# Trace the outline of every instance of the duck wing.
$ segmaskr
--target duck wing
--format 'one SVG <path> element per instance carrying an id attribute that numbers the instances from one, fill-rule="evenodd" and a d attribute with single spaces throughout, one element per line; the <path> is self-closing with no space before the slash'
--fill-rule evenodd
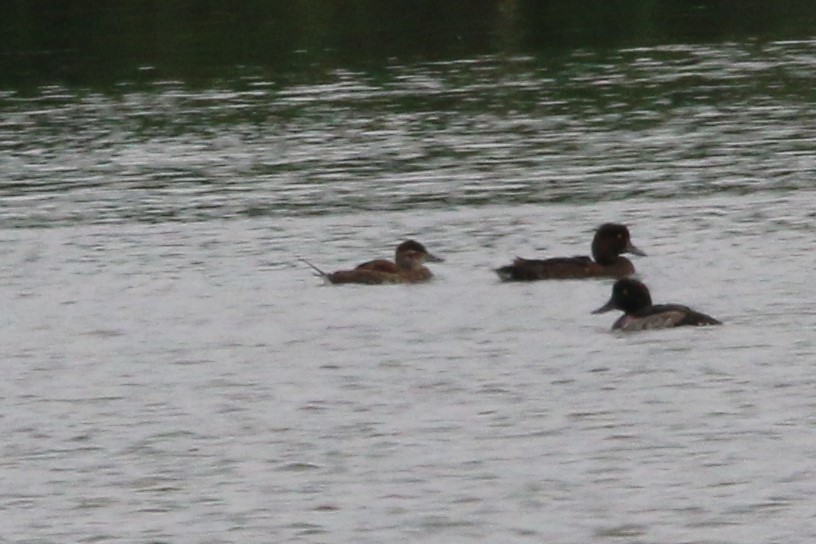
<path id="1" fill-rule="evenodd" d="M 367 270 L 385 273 L 394 274 L 398 273 L 399 269 L 395 263 L 391 261 L 383 259 L 378 259 L 376 260 L 368 261 L 357 266 L 354 270 Z"/>
<path id="2" fill-rule="evenodd" d="M 355 269 L 351 270 L 345 270 L 337 271 L 327 275 L 326 278 L 333 284 L 366 284 L 371 285 L 382 284 L 405 283 L 406 280 L 401 275 L 376 270 L 364 269 Z"/>
<path id="3" fill-rule="evenodd" d="M 708 315 L 694 310 L 686 306 L 677 304 L 661 304 L 659 305 L 654 305 L 637 312 L 636 315 L 643 323 L 643 329 L 675 327 L 680 326 L 691 326 L 720 325 L 720 321 Z"/>
<path id="4" fill-rule="evenodd" d="M 517 257 L 512 264 L 496 269 L 496 272 L 503 281 L 528 281 L 548 279 L 562 279 L 592 277 L 598 275 L 599 265 L 586 256 L 577 256 L 575 257 L 566 257 L 552 258 L 540 260 L 536 259 L 528 259 Z"/>

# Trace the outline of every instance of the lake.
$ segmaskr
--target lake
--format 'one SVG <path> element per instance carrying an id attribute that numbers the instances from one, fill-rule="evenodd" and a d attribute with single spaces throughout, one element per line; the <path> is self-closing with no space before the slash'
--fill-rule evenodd
<path id="1" fill-rule="evenodd" d="M 41 15 L 15 10 L 16 38 L 5 49 L 0 95 L 0 285 L 4 361 L 0 506 L 3 542 L 559 542 L 809 543 L 815 539 L 816 315 L 813 286 L 816 185 L 816 41 L 813 8 L 753 10 L 741 18 L 710 6 L 639 2 L 619 14 L 639 23 L 626 31 L 550 2 L 540 9 L 522 2 L 483 2 L 481 13 L 444 2 L 446 17 L 434 18 L 425 2 L 401 25 L 372 23 L 380 8 L 358 3 L 339 13 L 300 1 L 292 14 L 275 2 L 256 19 L 249 8 L 186 13 L 183 1 L 141 12 L 131 7 L 64 9 L 56 1 Z M 610 298 L 611 280 L 501 283 L 492 270 L 519 257 L 587 255 L 595 227 L 609 221 L 626 223 L 646 257 L 631 258 L 656 302 L 681 302 L 724 321 L 724 326 L 623 334 L 609 331 L 616 314 L 590 314 Z M 390 254 L 406 238 L 418 239 L 446 262 L 430 264 L 435 280 L 423 285 L 327 286 L 299 258 L 331 271 Z M 150 50 L 144 25 L 164 38 Z M 433 19 L 422 44 L 409 38 Z M 541 20 L 556 34 L 538 35 Z M 243 23 L 248 34 L 227 39 Z"/>

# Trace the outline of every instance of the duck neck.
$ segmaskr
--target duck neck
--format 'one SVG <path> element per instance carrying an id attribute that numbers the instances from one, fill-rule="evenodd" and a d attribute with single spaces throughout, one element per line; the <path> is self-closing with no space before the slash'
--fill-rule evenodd
<path id="1" fill-rule="evenodd" d="M 616 254 L 611 252 L 606 248 L 599 244 L 593 243 L 592 248 L 592 257 L 595 262 L 601 265 L 607 266 L 615 263 L 620 257 Z"/>
<path id="2" fill-rule="evenodd" d="M 408 254 L 401 254 L 396 256 L 396 263 L 398 267 L 402 270 L 410 271 L 420 269 L 422 266 L 422 260 L 418 258 L 414 255 Z"/>

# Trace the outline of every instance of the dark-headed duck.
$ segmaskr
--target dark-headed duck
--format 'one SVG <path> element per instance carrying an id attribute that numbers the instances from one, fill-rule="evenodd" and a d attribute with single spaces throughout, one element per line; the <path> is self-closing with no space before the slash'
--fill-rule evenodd
<path id="1" fill-rule="evenodd" d="M 349 283 L 366 284 L 418 283 L 430 280 L 433 276 L 430 270 L 424 266 L 424 262 L 440 262 L 444 260 L 429 252 L 422 244 L 413 240 L 409 240 L 402 243 L 396 248 L 394 261 L 382 259 L 367 261 L 350 270 L 342 270 L 331 273 L 324 272 L 308 261 L 301 259 L 332 284 L 345 284 Z"/>
<path id="2" fill-rule="evenodd" d="M 600 226 L 595 233 L 592 244 L 592 258 L 584 256 L 553 258 L 538 260 L 517 257 L 512 264 L 496 269 L 497 274 L 503 281 L 526 281 L 552 279 L 575 279 L 604 277 L 621 278 L 634 274 L 635 270 L 634 265 L 626 258 L 621 256 L 624 252 L 642 256 L 647 255 L 631 243 L 629 229 L 623 224 L 607 223 Z"/>
<path id="3" fill-rule="evenodd" d="M 667 304 L 653 305 L 649 291 L 645 284 L 632 278 L 623 278 L 614 283 L 611 299 L 603 306 L 592 312 L 594 314 L 604 313 L 616 309 L 623 311 L 624 315 L 618 318 L 612 326 L 612 330 L 633 331 L 685 326 L 718 325 L 722 323 L 714 318 L 685 306 L 677 304 Z"/>

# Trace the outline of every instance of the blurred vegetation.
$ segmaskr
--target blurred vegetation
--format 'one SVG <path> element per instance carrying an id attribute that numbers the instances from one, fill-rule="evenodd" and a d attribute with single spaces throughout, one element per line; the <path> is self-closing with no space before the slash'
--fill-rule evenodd
<path id="1" fill-rule="evenodd" d="M 0 23 L 0 88 L 10 89 L 54 83 L 89 86 L 172 80 L 192 82 L 235 77 L 243 69 L 280 79 L 333 68 L 374 69 L 390 64 L 458 59 L 485 54 L 520 54 L 543 55 L 553 51 L 580 48 L 594 49 L 656 44 L 811 38 L 816 28 L 816 3 L 812 0 L 324 0 L 243 0 L 238 3 L 212 0 L 138 0 L 115 2 L 88 0 L 6 0 Z"/>

